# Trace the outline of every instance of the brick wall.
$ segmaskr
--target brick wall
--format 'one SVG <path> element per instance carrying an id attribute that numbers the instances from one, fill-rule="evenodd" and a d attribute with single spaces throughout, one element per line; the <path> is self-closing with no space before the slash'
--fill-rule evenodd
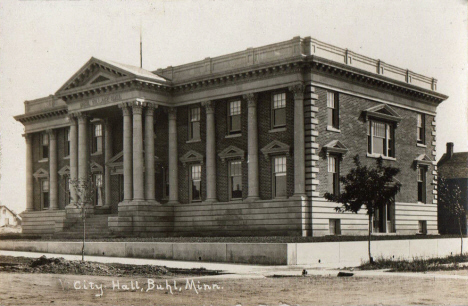
<path id="1" fill-rule="evenodd" d="M 358 153 L 362 163 L 366 165 L 375 166 L 375 158 L 366 157 L 367 149 L 367 124 L 362 117 L 362 110 L 381 104 L 376 102 L 345 94 L 339 92 L 340 106 L 340 133 L 327 131 L 326 90 L 321 88 L 316 88 L 318 99 L 315 105 L 319 107 L 318 120 L 318 130 L 319 134 L 317 138 L 320 148 L 334 140 L 340 140 L 349 150 L 342 160 L 340 171 L 342 175 L 347 173 L 350 169 L 354 168 L 353 157 Z M 384 161 L 384 164 L 400 168 L 400 172 L 397 178 L 402 184 L 401 192 L 395 197 L 397 202 L 413 203 L 417 202 L 417 175 L 413 160 L 421 154 L 425 154 L 433 160 L 432 152 L 436 149 L 433 144 L 432 127 L 433 116 L 426 115 L 426 148 L 416 146 L 417 112 L 390 105 L 402 118 L 395 131 L 395 151 L 396 161 Z M 320 181 L 319 190 L 320 197 L 328 191 L 327 160 L 322 149 L 318 165 L 320 169 L 318 177 Z M 435 166 L 428 166 L 426 195 L 427 203 L 431 203 L 434 198 L 432 193 L 434 176 L 432 172 Z"/>

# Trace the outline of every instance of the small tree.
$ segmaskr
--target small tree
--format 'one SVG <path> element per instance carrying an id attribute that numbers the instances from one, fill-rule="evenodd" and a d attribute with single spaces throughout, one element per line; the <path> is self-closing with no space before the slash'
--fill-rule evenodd
<path id="1" fill-rule="evenodd" d="M 461 202 L 461 191 L 457 183 L 452 182 L 452 183 L 442 176 L 440 176 L 438 183 L 438 193 L 440 205 L 440 209 L 443 210 L 445 215 L 449 217 L 454 217 L 457 221 L 459 230 L 461 246 L 461 250 L 460 254 L 463 255 L 463 234 L 462 221 L 464 221 L 466 217 L 466 212 Z"/>
<path id="2" fill-rule="evenodd" d="M 83 222 L 83 228 L 82 251 L 82 261 L 84 261 L 85 242 L 86 236 L 86 210 L 92 206 L 94 193 L 95 193 L 95 183 L 92 175 L 90 170 L 88 177 L 84 179 L 70 179 L 69 184 L 71 189 L 72 187 L 75 192 L 76 199 L 73 199 L 75 204 L 80 210 L 80 216 Z"/>
<path id="3" fill-rule="evenodd" d="M 391 205 L 395 196 L 399 191 L 401 187 L 401 183 L 394 181 L 394 177 L 399 173 L 400 169 L 389 166 L 383 166 L 383 158 L 377 159 L 375 168 L 362 165 L 357 154 L 354 159 L 355 168 L 351 169 L 347 175 L 340 177 L 340 181 L 344 187 L 344 191 L 337 195 L 326 193 L 325 198 L 330 201 L 341 203 L 342 207 L 336 207 L 335 210 L 339 212 L 347 212 L 358 213 L 364 205 L 367 212 L 369 222 L 368 233 L 368 250 L 369 260 L 372 264 L 373 260 L 371 254 L 371 238 L 373 218 L 376 209 L 384 209 L 387 205 Z"/>

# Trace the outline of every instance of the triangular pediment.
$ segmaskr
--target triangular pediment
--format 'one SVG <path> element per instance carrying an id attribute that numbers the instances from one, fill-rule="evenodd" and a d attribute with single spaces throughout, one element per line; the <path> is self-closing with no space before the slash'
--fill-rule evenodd
<path id="1" fill-rule="evenodd" d="M 120 152 L 115 155 L 110 159 L 109 160 L 107 164 L 111 165 L 114 164 L 123 163 L 123 151 Z"/>
<path id="2" fill-rule="evenodd" d="M 66 166 L 62 167 L 58 172 L 60 176 L 69 175 L 70 175 L 70 168 L 67 164 Z"/>
<path id="3" fill-rule="evenodd" d="M 338 140 L 334 140 L 323 146 L 323 150 L 328 154 L 345 154 L 348 152 L 348 148 Z"/>
<path id="4" fill-rule="evenodd" d="M 57 96 L 61 96 L 61 94 L 81 88 L 85 90 L 104 85 L 113 84 L 121 79 L 122 80 L 131 80 L 136 79 L 162 83 L 166 83 L 165 79 L 151 72 L 139 67 L 117 63 L 116 62 L 99 59 L 93 57 L 84 65 L 69 79 L 65 83 L 56 93 Z"/>
<path id="5" fill-rule="evenodd" d="M 49 175 L 48 171 L 42 168 L 39 168 L 33 175 L 33 176 L 36 180 L 40 178 L 48 178 L 49 176 Z"/>
<path id="6" fill-rule="evenodd" d="M 101 172 L 103 171 L 103 167 L 95 162 L 93 161 L 90 166 L 91 166 L 91 171 L 92 173 L 97 172 Z"/>
<path id="7" fill-rule="evenodd" d="M 435 161 L 434 161 L 429 157 L 425 154 L 422 154 L 420 155 L 414 159 L 414 162 L 416 166 L 422 165 L 426 165 L 427 166 L 435 164 Z"/>
<path id="8" fill-rule="evenodd" d="M 263 148 L 262 147 L 261 151 L 264 155 L 266 159 L 269 159 L 271 155 L 277 155 L 284 154 L 288 156 L 290 151 L 290 146 L 279 141 L 278 140 L 274 140 L 267 145 Z"/>
<path id="9" fill-rule="evenodd" d="M 393 108 L 386 104 L 382 104 L 369 108 L 364 111 L 366 120 L 370 117 L 373 118 L 382 119 L 388 121 L 396 122 L 396 123 L 400 122 L 402 118 Z"/>
<path id="10" fill-rule="evenodd" d="M 188 163 L 203 163 L 203 155 L 193 150 L 190 150 L 181 157 L 180 160 L 183 164 L 184 166 Z"/>
<path id="11" fill-rule="evenodd" d="M 244 150 L 241 149 L 235 146 L 231 145 L 218 154 L 218 155 L 224 163 L 226 159 L 239 159 L 244 160 L 245 154 Z"/>

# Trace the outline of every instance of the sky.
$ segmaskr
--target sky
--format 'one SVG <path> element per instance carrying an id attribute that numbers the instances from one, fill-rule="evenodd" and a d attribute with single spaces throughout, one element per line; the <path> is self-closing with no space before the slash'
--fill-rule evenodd
<path id="1" fill-rule="evenodd" d="M 118 1 L 26 1 L 0 0 L 0 202 L 19 212 L 25 209 L 25 144 L 22 124 L 14 120 L 12 116 L 24 113 L 24 101 L 54 94 L 91 56 L 139 66 L 139 44 L 141 23 L 143 42 L 143 68 L 149 70 L 182 64 L 291 39 L 296 36 L 311 37 L 420 74 L 438 79 L 438 91 L 450 97 L 437 108 L 437 160 L 444 153 L 446 142 L 455 142 L 455 152 L 468 151 L 467 69 L 468 65 L 467 0 L 322 0 L 256 1 L 252 0 L 198 1 L 191 0 L 153 1 L 148 0 Z"/>

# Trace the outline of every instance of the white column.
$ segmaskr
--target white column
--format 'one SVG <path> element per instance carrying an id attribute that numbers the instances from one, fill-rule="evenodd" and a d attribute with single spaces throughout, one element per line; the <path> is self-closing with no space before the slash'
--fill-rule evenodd
<path id="1" fill-rule="evenodd" d="M 33 153 L 32 138 L 32 134 L 24 134 L 25 139 L 26 143 L 26 211 L 33 211 L 34 209 L 33 192 Z"/>
<path id="2" fill-rule="evenodd" d="M 132 156 L 132 124 L 131 111 L 130 107 L 125 104 L 120 106 L 123 112 L 123 161 L 124 183 L 124 201 L 131 201 L 133 197 L 133 179 L 132 175 L 133 171 Z"/>
<path id="3" fill-rule="evenodd" d="M 176 108 L 168 108 L 169 130 L 169 145 L 168 149 L 169 153 L 169 203 L 178 203 L 178 160 L 177 137 L 177 113 Z"/>
<path id="4" fill-rule="evenodd" d="M 248 200 L 254 200 L 259 199 L 259 185 L 258 162 L 258 136 L 257 113 L 257 96 L 254 94 L 248 94 L 243 96 L 246 101 L 247 99 L 248 107 Z"/>
<path id="5" fill-rule="evenodd" d="M 142 101 L 135 101 L 132 107 L 133 113 L 133 201 L 144 201 L 144 184 L 143 143 L 142 118 Z"/>
<path id="6" fill-rule="evenodd" d="M 294 196 L 300 197 L 305 195 L 305 143 L 304 120 L 304 93 L 305 87 L 302 83 L 289 87 L 289 89 L 294 95 Z"/>
<path id="7" fill-rule="evenodd" d="M 105 163 L 104 184 L 105 196 L 105 200 L 104 207 L 109 207 L 111 203 L 111 181 L 110 183 L 111 175 L 111 170 L 108 164 L 109 161 L 112 157 L 113 152 L 112 149 L 112 135 L 111 124 L 107 118 L 105 121 L 105 129 L 104 133 L 105 141 L 105 149 L 104 153 Z"/>
<path id="8" fill-rule="evenodd" d="M 155 201 L 155 158 L 154 135 L 154 119 L 153 121 L 155 105 L 148 103 L 145 112 L 145 196 L 146 200 Z"/>
<path id="9" fill-rule="evenodd" d="M 88 122 L 88 116 L 80 112 L 78 115 L 78 173 L 78 178 L 80 181 L 84 181 L 88 179 L 89 157 L 89 153 L 88 134 L 87 136 L 88 130 L 87 126 Z"/>
<path id="10" fill-rule="evenodd" d="M 68 205 L 75 206 L 77 202 L 76 191 L 74 186 L 78 178 L 78 135 L 77 118 L 73 115 L 69 115 L 70 125 L 70 172 L 69 186 L 70 194 L 70 203 L 65 203 Z"/>
<path id="11" fill-rule="evenodd" d="M 49 130 L 47 131 L 49 138 L 49 183 L 50 205 L 49 210 L 58 210 L 59 206 L 58 205 L 58 176 L 57 151 L 57 147 L 56 130 Z"/>
<path id="12" fill-rule="evenodd" d="M 216 186 L 216 156 L 215 121 L 215 103 L 211 101 L 207 101 L 202 103 L 206 110 L 206 175 L 207 193 L 206 202 L 212 202 L 217 201 Z"/>

